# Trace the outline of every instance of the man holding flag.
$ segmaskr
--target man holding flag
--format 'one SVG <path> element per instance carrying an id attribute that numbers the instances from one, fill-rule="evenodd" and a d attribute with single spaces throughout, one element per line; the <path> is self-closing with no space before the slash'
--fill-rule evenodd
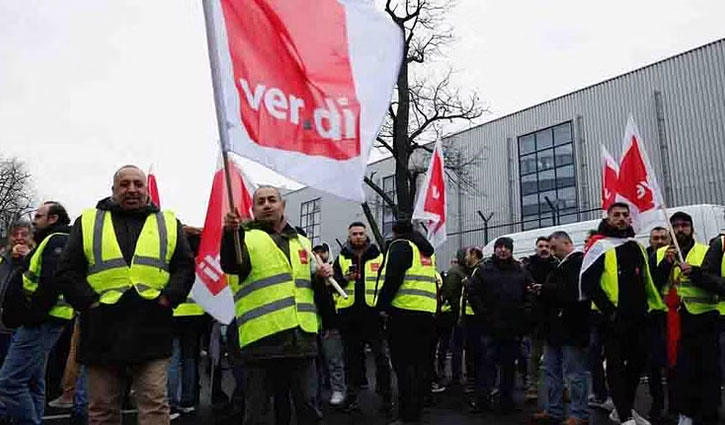
<path id="1" fill-rule="evenodd" d="M 285 204 L 278 189 L 271 187 L 261 187 L 253 194 L 253 213 L 255 220 L 242 225 L 239 212 L 229 213 L 225 218 L 221 252 L 221 266 L 225 273 L 233 275 L 230 283 L 234 298 L 242 360 L 245 367 L 244 389 L 245 399 L 245 425 L 259 424 L 263 419 L 263 411 L 269 395 L 265 388 L 273 387 L 275 394 L 289 393 L 295 406 L 298 424 L 315 424 L 323 417 L 317 406 L 317 374 L 314 363 L 317 356 L 318 306 L 328 305 L 324 301 L 326 289 L 321 278 L 332 277 L 332 265 L 319 264 L 313 277 L 311 272 L 312 248 L 310 241 L 295 230 L 287 221 L 285 215 Z M 331 314 L 328 310 L 320 314 Z"/>
<path id="2" fill-rule="evenodd" d="M 627 204 L 615 202 L 608 209 L 607 216 L 599 225 L 598 233 L 601 237 L 586 252 L 582 267 L 581 288 L 584 296 L 592 300 L 594 309 L 601 311 L 605 320 L 607 372 L 608 381 L 615 407 L 612 418 L 627 424 L 635 424 L 634 418 L 640 417 L 633 410 L 637 387 L 647 359 L 646 321 L 648 312 L 655 309 L 664 310 L 665 306 L 654 284 L 650 274 L 646 252 L 634 238 L 635 233 L 630 223 L 630 210 Z"/>

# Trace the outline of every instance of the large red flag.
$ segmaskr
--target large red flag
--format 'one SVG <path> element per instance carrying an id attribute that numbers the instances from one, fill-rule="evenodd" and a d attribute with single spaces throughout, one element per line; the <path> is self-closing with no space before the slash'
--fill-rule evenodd
<path id="1" fill-rule="evenodd" d="M 664 215 L 662 211 L 662 196 L 657 182 L 655 173 L 647 155 L 644 144 L 633 117 L 630 116 L 627 125 L 623 142 L 622 156 L 620 161 L 616 200 L 629 204 L 635 232 L 642 231 L 655 221 L 664 222 Z"/>
<path id="2" fill-rule="evenodd" d="M 214 176 L 204 227 L 201 236 L 199 250 L 196 260 L 197 267 L 195 284 L 192 289 L 192 298 L 210 314 L 218 320 L 224 323 L 229 323 L 234 315 L 234 305 L 233 296 L 219 262 L 221 240 L 223 228 L 223 217 L 230 210 L 223 167 L 219 167 Z M 252 197 L 255 187 L 233 163 L 230 168 L 233 194 L 236 207 L 244 219 L 252 219 Z"/>
<path id="3" fill-rule="evenodd" d="M 364 201 L 362 183 L 369 153 L 387 111 L 402 58 L 402 33 L 389 17 L 366 0 L 211 0 L 213 4 L 213 29 L 219 52 L 219 73 L 230 144 L 224 148 L 256 161 L 294 180 L 347 199 Z"/>
<path id="4" fill-rule="evenodd" d="M 161 209 L 161 205 L 158 187 L 156 178 L 152 171 L 150 171 L 147 177 L 147 181 L 148 191 L 150 197 L 153 203 Z"/>
<path id="5" fill-rule="evenodd" d="M 424 181 L 418 191 L 418 196 L 415 209 L 412 218 L 422 220 L 427 224 L 428 233 L 427 238 L 435 248 L 439 246 L 447 239 L 446 230 L 446 209 L 447 205 L 446 198 L 446 189 L 444 169 L 444 161 L 441 140 L 439 139 L 436 143 Z"/>
<path id="6" fill-rule="evenodd" d="M 615 201 L 617 193 L 617 185 L 619 168 L 616 162 L 604 145 L 601 146 L 602 156 L 602 180 L 601 184 L 602 188 L 602 209 L 605 214 L 608 209 Z"/>

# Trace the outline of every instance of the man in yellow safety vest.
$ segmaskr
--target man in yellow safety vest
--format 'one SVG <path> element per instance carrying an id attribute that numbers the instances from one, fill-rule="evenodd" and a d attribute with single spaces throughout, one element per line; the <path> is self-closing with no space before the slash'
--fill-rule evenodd
<path id="1" fill-rule="evenodd" d="M 74 225 L 60 263 L 58 275 L 64 296 L 73 307 L 80 312 L 80 341 L 78 349 L 79 362 L 87 367 L 89 393 L 89 421 L 91 425 L 120 423 L 123 382 L 127 373 L 131 374 L 138 407 L 140 424 L 169 424 L 169 404 L 167 398 L 167 382 L 173 335 L 173 309 L 186 299 L 195 278 L 195 262 L 181 225 L 172 212 L 159 210 L 149 199 L 146 176 L 137 166 L 128 165 L 120 168 L 113 176 L 112 196 L 99 201 L 95 208 L 86 210 Z"/>
<path id="2" fill-rule="evenodd" d="M 27 255 L 25 264 L 11 276 L 5 295 L 3 317 L 7 324 L 19 325 L 14 335 L 0 373 L 0 417 L 12 419 L 12 423 L 39 424 L 43 422 L 45 399 L 45 369 L 49 354 L 73 316 L 73 310 L 60 294 L 55 275 L 58 259 L 67 241 L 70 220 L 66 211 L 61 204 L 52 201 L 43 203 L 35 212 L 33 223 L 34 235 L 37 247 Z M 14 317 L 8 317 L 11 310 Z"/>
<path id="3" fill-rule="evenodd" d="M 321 300 L 327 290 L 322 279 L 332 276 L 332 265 L 320 263 L 313 277 L 311 269 L 312 251 L 310 240 L 298 233 L 287 221 L 285 214 L 285 203 L 278 189 L 269 186 L 257 188 L 253 196 L 253 213 L 255 220 L 242 225 L 238 213 L 227 213 L 221 247 L 221 266 L 225 273 L 232 275 L 231 286 L 234 295 L 236 319 L 239 330 L 240 353 L 244 366 L 245 425 L 260 423 L 270 395 L 265 389 L 273 389 L 276 396 L 285 395 L 283 400 L 275 400 L 275 407 L 282 408 L 292 398 L 298 423 L 303 425 L 317 423 L 322 416 L 317 406 L 317 373 L 314 362 L 318 354 L 317 337 L 319 328 L 318 305 L 324 304 Z M 235 246 L 238 240 L 242 246 Z"/>

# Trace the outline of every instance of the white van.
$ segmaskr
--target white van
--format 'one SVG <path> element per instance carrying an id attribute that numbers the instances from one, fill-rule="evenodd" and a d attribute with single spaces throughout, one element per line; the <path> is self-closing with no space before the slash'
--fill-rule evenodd
<path id="1" fill-rule="evenodd" d="M 596 230 L 601 220 L 590 220 L 581 222 L 532 230 L 505 235 L 513 239 L 514 243 L 514 258 L 523 258 L 535 253 L 535 241 L 540 236 L 547 236 L 556 231 L 564 231 L 569 234 L 577 248 L 583 249 L 585 239 L 590 230 Z M 725 231 L 725 206 L 717 205 L 702 204 L 672 208 L 667 209 L 669 215 L 679 211 L 683 211 L 692 216 L 696 240 L 703 243 L 708 243 L 710 239 Z M 661 224 L 653 223 L 635 236 L 644 246 L 648 246 L 649 234 L 651 228 L 658 226 L 666 227 L 664 220 Z M 494 239 L 484 247 L 484 256 L 489 256 L 493 254 Z"/>

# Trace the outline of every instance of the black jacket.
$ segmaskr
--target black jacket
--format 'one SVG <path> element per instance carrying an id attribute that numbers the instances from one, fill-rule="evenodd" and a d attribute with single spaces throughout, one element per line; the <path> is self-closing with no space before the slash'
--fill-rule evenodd
<path id="1" fill-rule="evenodd" d="M 579 276 L 584 256 L 582 252 L 575 251 L 562 261 L 549 275 L 541 289 L 541 293 L 539 297 L 543 321 L 541 327 L 542 333 L 548 344 L 556 346 L 571 346 L 586 347 L 589 342 L 589 325 L 588 320 L 590 308 L 590 301 L 579 301 Z"/>
<path id="2" fill-rule="evenodd" d="M 316 357 L 318 353 L 316 334 L 303 331 L 299 326 L 297 328 L 283 331 L 258 340 L 242 348 L 240 354 L 242 361 L 247 362 L 279 358 L 303 358 Z M 234 244 L 234 232 L 224 229 L 221 248 L 221 263 L 222 269 L 225 273 L 238 275 L 241 283 L 247 278 L 255 265 L 250 262 L 247 248 L 244 242 L 245 230 L 256 229 L 266 231 L 289 261 L 290 254 L 289 240 L 298 237 L 298 232 L 288 223 L 281 233 L 276 232 L 263 224 L 255 221 L 247 224 L 239 230 L 240 240 L 242 244 L 242 264 L 238 264 Z M 330 310 L 329 291 L 323 280 L 312 277 L 313 288 L 315 295 L 315 303 L 318 309 L 318 313 L 323 316 L 323 322 L 329 323 L 329 315 L 335 312 Z"/>
<path id="3" fill-rule="evenodd" d="M 449 269 L 444 279 L 443 285 L 441 289 L 441 297 L 443 302 L 447 302 L 451 307 L 451 311 L 455 317 L 459 317 L 460 313 L 460 304 L 463 287 L 463 281 L 468 275 L 468 270 L 465 265 L 465 249 L 459 249 L 457 253 L 457 263 L 452 265 Z"/>
<path id="4" fill-rule="evenodd" d="M 169 301 L 172 307 L 163 307 L 155 300 L 147 300 L 140 297 L 134 289 L 127 290 L 116 304 L 109 305 L 103 304 L 90 310 L 91 305 L 98 301 L 99 297 L 87 282 L 88 262 L 84 253 L 81 218 L 77 218 L 73 227 L 66 248 L 61 256 L 57 274 L 58 284 L 68 302 L 80 313 L 80 323 L 81 335 L 79 347 L 79 359 L 82 364 L 115 365 L 136 364 L 170 356 L 173 326 L 172 309 L 185 300 L 193 284 L 195 276 L 195 262 L 181 225 L 177 222 L 177 244 L 169 265 L 170 279 L 162 293 Z M 96 208 L 111 212 L 116 238 L 124 258 L 129 265 L 134 254 L 137 240 L 148 215 L 160 211 L 153 203 L 134 211 L 124 211 L 109 198 L 98 202 Z"/>
<path id="5" fill-rule="evenodd" d="M 533 279 L 534 283 L 543 285 L 546 281 L 549 275 L 558 265 L 558 261 L 552 256 L 545 258 L 536 255 L 532 255 L 522 260 L 522 263 Z M 539 297 L 533 296 L 531 299 L 532 306 L 531 307 L 532 311 L 531 316 L 532 321 L 531 326 L 533 329 L 534 334 L 537 338 L 541 336 L 541 324 L 545 319 L 543 309 Z"/>
<path id="6" fill-rule="evenodd" d="M 8 294 L 8 288 L 16 273 L 22 273 L 23 264 L 25 260 L 24 257 L 12 257 L 11 253 L 8 252 L 0 257 L 0 303 L 3 307 L 3 309 L 0 313 L 0 317 L 5 317 L 6 314 L 13 314 L 13 311 L 7 312 L 5 310 L 5 304 L 4 302 Z M 4 324 L 0 319 L 0 333 L 9 333 L 13 331 L 11 330 L 22 322 L 22 317 L 16 318 L 17 323 L 11 324 L 13 323 Z M 10 310 L 13 310 L 14 306 L 9 304 Z M 10 299 L 8 303 L 13 303 Z M 22 293 L 22 289 L 18 292 Z"/>
<path id="7" fill-rule="evenodd" d="M 403 283 L 405 274 L 412 265 L 413 261 L 413 251 L 409 244 L 395 241 L 407 240 L 415 244 L 420 251 L 421 255 L 428 257 L 434 255 L 434 249 L 422 234 L 415 231 L 408 234 L 401 235 L 394 239 L 389 246 L 387 254 L 385 273 L 384 279 L 378 293 L 377 306 L 380 310 L 391 312 L 395 309 L 398 314 L 419 314 L 426 315 L 428 313 L 408 311 L 403 312 L 399 309 L 394 308 L 391 304 L 397 292 Z"/>
<path id="8" fill-rule="evenodd" d="M 582 287 L 585 292 L 608 320 L 620 319 L 631 320 L 646 320 L 648 307 L 646 290 L 645 269 L 648 265 L 648 260 L 637 242 L 631 241 L 619 246 L 615 249 L 618 268 L 618 304 L 616 308 L 601 287 L 600 279 L 604 271 L 604 255 L 600 256 L 587 270 L 582 276 Z M 603 219 L 599 226 L 598 233 L 606 237 L 626 238 L 635 236 L 632 227 L 621 231 L 610 227 Z"/>
<path id="9" fill-rule="evenodd" d="M 475 313 L 475 319 L 484 326 L 485 331 L 493 337 L 506 339 L 518 337 L 524 334 L 528 329 L 530 313 L 530 298 L 528 289 L 533 282 L 531 275 L 520 263 L 514 260 L 502 261 L 494 256 L 480 263 L 468 279 L 468 300 Z"/>
<path id="10" fill-rule="evenodd" d="M 339 311 L 342 320 L 351 320 L 368 317 L 370 313 L 376 313 L 376 310 L 368 306 L 365 301 L 365 282 L 366 264 L 380 255 L 380 251 L 376 244 L 369 243 L 360 257 L 356 256 L 353 249 L 348 242 L 343 247 L 339 255 L 333 263 L 334 277 L 343 289 L 348 288 L 350 284 L 354 284 L 354 292 L 355 300 L 353 306 Z M 340 256 L 353 261 L 359 272 L 359 278 L 352 282 L 348 281 L 343 275 L 339 260 Z"/>
<path id="11" fill-rule="evenodd" d="M 718 295 L 721 299 L 725 299 L 725 278 L 721 275 L 722 260 L 724 253 L 724 248 L 722 242 L 722 237 L 718 236 L 712 240 L 701 266 L 702 275 L 700 280 L 694 283 L 704 289 Z"/>

